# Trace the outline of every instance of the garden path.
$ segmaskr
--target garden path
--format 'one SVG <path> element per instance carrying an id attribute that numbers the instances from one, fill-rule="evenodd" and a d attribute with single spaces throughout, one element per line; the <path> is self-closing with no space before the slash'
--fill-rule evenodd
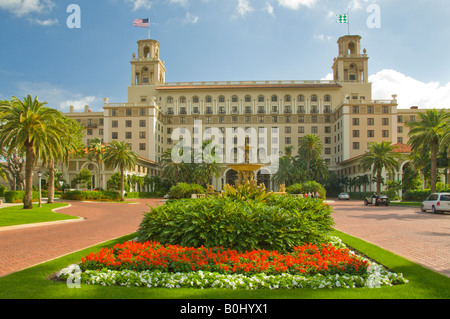
<path id="1" fill-rule="evenodd" d="M 140 199 L 131 201 L 134 203 L 102 203 L 71 201 L 66 201 L 72 205 L 64 209 L 58 210 L 58 213 L 81 217 L 86 220 L 79 222 L 43 224 L 43 226 L 6 229 L 0 229 L 0 277 L 19 271 L 37 264 L 45 262 L 91 246 L 136 232 L 143 217 L 143 213 L 149 210 L 149 206 L 155 206 L 163 203 L 160 199 Z"/>

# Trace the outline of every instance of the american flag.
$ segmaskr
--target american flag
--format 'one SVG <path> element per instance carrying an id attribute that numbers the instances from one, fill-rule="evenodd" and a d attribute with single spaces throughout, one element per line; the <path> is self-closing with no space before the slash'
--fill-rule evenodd
<path id="1" fill-rule="evenodd" d="M 134 26 L 139 27 L 149 27 L 149 19 L 135 19 L 134 22 Z"/>

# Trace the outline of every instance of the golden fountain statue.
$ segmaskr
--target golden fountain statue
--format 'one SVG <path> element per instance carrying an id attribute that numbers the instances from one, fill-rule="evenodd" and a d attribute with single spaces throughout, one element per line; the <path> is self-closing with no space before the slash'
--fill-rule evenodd
<path id="1" fill-rule="evenodd" d="M 249 163 L 249 152 L 251 147 L 248 145 L 248 141 L 246 138 L 244 147 L 245 157 L 245 163 L 239 164 L 231 164 L 227 166 L 237 172 L 238 178 L 235 183 L 236 186 L 242 185 L 248 182 L 253 186 L 257 186 L 257 181 L 254 173 L 266 165 L 263 164 Z"/>

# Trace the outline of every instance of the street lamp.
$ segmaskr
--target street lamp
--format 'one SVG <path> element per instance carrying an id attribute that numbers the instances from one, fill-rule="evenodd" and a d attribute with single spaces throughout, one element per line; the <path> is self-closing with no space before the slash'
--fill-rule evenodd
<path id="1" fill-rule="evenodd" d="M 40 169 L 37 174 L 38 174 L 39 180 L 39 206 L 37 207 L 41 207 L 41 181 L 42 173 Z"/>
<path id="2" fill-rule="evenodd" d="M 65 181 L 59 181 L 59 183 L 61 187 L 61 193 L 60 200 L 62 201 L 63 186 L 64 182 Z"/>

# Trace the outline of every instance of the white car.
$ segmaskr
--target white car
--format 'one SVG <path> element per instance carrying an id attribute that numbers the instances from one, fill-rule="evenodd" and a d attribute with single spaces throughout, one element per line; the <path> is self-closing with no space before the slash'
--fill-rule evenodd
<path id="1" fill-rule="evenodd" d="M 340 193 L 338 196 L 338 197 L 341 201 L 342 199 L 349 200 L 350 198 L 349 194 L 347 193 Z"/>
<path id="2" fill-rule="evenodd" d="M 429 210 L 433 213 L 437 213 L 441 212 L 448 211 L 450 212 L 450 193 L 434 193 L 430 195 L 429 195 L 427 199 L 422 202 L 422 204 L 421 208 L 422 212 L 425 212 Z"/>

